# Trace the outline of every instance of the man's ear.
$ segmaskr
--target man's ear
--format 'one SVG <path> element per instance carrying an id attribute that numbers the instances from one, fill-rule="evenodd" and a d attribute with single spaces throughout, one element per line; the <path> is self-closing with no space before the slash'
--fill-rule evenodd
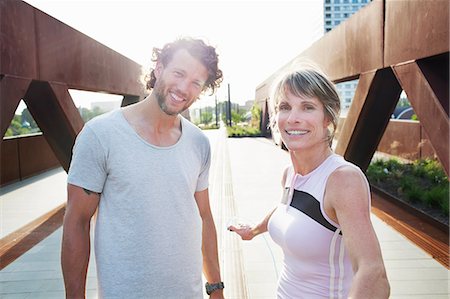
<path id="1" fill-rule="evenodd" d="M 161 62 L 157 62 L 154 70 L 154 74 L 156 79 L 159 79 L 163 71 L 164 67 L 162 63 Z"/>

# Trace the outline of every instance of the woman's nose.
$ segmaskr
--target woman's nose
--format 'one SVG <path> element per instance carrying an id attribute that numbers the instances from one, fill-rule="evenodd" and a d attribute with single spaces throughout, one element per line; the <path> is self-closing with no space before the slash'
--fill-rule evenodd
<path id="1" fill-rule="evenodd" d="M 295 109 L 292 109 L 289 114 L 288 118 L 288 122 L 291 123 L 297 123 L 301 121 L 302 117 L 300 112 Z"/>

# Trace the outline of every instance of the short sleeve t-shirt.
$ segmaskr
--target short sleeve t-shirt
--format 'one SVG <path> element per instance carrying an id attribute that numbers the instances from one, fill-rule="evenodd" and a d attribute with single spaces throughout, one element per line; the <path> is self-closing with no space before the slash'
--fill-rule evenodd
<path id="1" fill-rule="evenodd" d="M 182 135 L 175 145 L 165 147 L 160 147 L 150 144 L 138 135 L 129 124 L 119 109 L 96 118 L 87 123 L 77 137 L 67 182 L 101 194 L 95 228 L 95 252 L 98 281 L 99 298 L 202 298 L 202 254 L 201 250 L 202 222 L 194 196 L 195 192 L 208 189 L 208 175 L 210 163 L 210 146 L 207 137 L 195 126 L 182 117 Z"/>

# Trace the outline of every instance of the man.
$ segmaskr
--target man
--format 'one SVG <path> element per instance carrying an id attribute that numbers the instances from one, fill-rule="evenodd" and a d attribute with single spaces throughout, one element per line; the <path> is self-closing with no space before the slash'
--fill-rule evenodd
<path id="1" fill-rule="evenodd" d="M 213 48 L 200 40 L 184 38 L 166 45 L 161 49 L 153 49 L 153 59 L 156 64 L 147 81 L 147 88 L 153 89 L 148 97 L 140 102 L 98 117 L 87 123 L 76 139 L 68 179 L 68 200 L 64 222 L 62 249 L 62 266 L 67 298 L 84 298 L 90 247 L 90 221 L 97 210 L 95 229 L 95 253 L 97 268 L 99 298 L 202 298 L 202 268 L 207 281 L 207 292 L 212 294 L 210 298 L 223 298 L 223 284 L 220 277 L 216 231 L 209 204 L 208 185 L 208 176 L 211 154 L 208 139 L 200 130 L 179 114 L 185 110 L 206 90 L 214 92 L 222 80 L 222 73 L 218 66 L 218 56 Z"/>

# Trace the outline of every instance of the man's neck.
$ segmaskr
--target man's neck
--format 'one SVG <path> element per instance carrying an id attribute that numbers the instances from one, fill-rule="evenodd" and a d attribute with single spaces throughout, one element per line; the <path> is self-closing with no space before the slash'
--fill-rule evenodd
<path id="1" fill-rule="evenodd" d="M 149 96 L 146 99 L 136 104 L 123 109 L 123 113 L 126 119 L 139 136 L 140 136 L 151 144 L 159 146 L 169 146 L 175 144 L 181 136 L 181 116 L 177 115 L 168 115 L 162 111 L 158 104 L 156 99 Z"/>
<path id="2" fill-rule="evenodd" d="M 143 105 L 141 113 L 141 116 L 144 121 L 148 122 L 148 125 L 152 127 L 156 130 L 160 132 L 168 131 L 177 128 L 181 129 L 181 123 L 180 125 L 181 118 L 178 114 L 176 115 L 169 115 L 162 110 L 158 103 L 156 98 L 149 95 L 142 103 Z"/>

